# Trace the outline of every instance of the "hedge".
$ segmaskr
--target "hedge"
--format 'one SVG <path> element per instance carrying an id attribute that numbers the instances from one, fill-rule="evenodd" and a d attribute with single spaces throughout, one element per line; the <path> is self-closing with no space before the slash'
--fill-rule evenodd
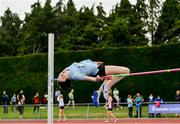
<path id="1" fill-rule="evenodd" d="M 148 47 L 142 47 L 120 48 L 107 48 L 97 49 L 82 51 L 60 51 L 55 53 L 55 77 L 57 77 L 59 72 L 64 68 L 70 64 L 75 61 L 80 61 L 84 59 L 88 59 L 104 61 L 106 64 L 119 65 L 128 67 L 133 72 L 149 71 L 162 69 L 179 68 L 180 66 L 180 44 L 171 44 L 167 45 Z M 0 93 L 5 89 L 10 97 L 11 97 L 13 93 L 17 93 L 23 88 L 26 98 L 26 103 L 32 103 L 32 99 L 36 92 L 38 91 L 42 97 L 47 91 L 47 54 L 39 54 L 37 55 L 33 55 L 10 57 L 4 57 L 0 58 Z M 176 90 L 180 88 L 180 73 L 176 73 L 166 73 L 154 75 L 136 76 L 132 77 L 128 77 L 124 79 L 114 86 L 120 91 L 121 98 L 125 99 L 129 93 L 130 94 L 134 95 L 139 91 L 146 99 L 151 92 L 156 96 L 159 95 L 166 101 L 172 101 Z M 98 89 L 101 83 L 96 83 L 81 81 L 83 82 L 73 81 L 72 86 L 75 90 L 74 94 L 76 102 L 91 102 L 91 95 L 94 90 Z M 67 102 L 67 92 L 63 92 L 65 97 L 65 101 Z M 58 88 L 57 83 L 54 87 Z"/>

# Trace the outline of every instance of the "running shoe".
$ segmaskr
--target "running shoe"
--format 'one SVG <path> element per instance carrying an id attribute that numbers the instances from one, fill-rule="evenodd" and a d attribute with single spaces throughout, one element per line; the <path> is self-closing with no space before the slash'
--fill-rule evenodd
<path id="1" fill-rule="evenodd" d="M 93 105 L 96 107 L 100 106 L 99 105 L 99 99 L 100 95 L 98 91 L 94 91 L 93 94 Z"/>
<path id="2" fill-rule="evenodd" d="M 115 124 L 118 120 L 119 119 L 114 119 Z"/>

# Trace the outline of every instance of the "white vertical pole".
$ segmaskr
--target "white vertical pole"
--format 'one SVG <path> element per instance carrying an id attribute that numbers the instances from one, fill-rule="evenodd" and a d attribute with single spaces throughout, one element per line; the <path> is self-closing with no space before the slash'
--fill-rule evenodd
<path id="1" fill-rule="evenodd" d="M 54 35 L 55 34 L 52 33 L 48 34 L 48 122 L 47 120 L 48 124 L 53 124 L 53 102 L 54 86 L 53 80 L 54 78 Z"/>

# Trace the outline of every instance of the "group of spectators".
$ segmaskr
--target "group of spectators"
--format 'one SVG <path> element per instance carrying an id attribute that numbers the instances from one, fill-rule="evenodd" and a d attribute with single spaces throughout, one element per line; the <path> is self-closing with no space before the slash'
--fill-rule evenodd
<path id="1" fill-rule="evenodd" d="M 136 111 L 136 115 L 134 117 L 139 118 L 143 117 L 142 116 L 142 106 L 144 101 L 145 103 L 144 97 L 139 93 L 135 93 L 137 94 L 133 96 L 130 94 L 128 95 L 126 100 L 125 101 L 127 102 L 128 110 L 128 117 L 131 118 L 133 117 L 133 111 L 133 107 L 135 104 Z M 148 102 L 148 104 L 153 104 L 157 107 L 160 107 L 161 103 L 163 103 L 164 102 L 162 97 L 158 95 L 157 97 L 154 97 L 152 93 L 151 93 L 147 99 L 146 98 L 146 102 Z M 114 101 L 116 108 L 117 111 L 120 106 L 122 110 L 122 106 L 119 105 L 121 101 L 121 98 L 119 96 L 119 91 L 115 88 L 114 87 L 113 94 L 113 98 L 115 102 Z M 173 99 L 174 99 L 174 101 L 180 102 L 180 90 L 178 90 L 177 89 L 176 94 Z M 161 117 L 161 114 L 159 113 L 153 114 L 155 113 L 149 113 L 149 118 L 152 118 L 156 116 L 157 117 Z M 180 117 L 180 115 L 178 114 L 176 114 L 176 117 Z"/>
<path id="2" fill-rule="evenodd" d="M 136 113 L 135 117 L 140 117 L 138 118 L 142 117 L 142 105 L 144 101 L 144 99 L 142 95 L 139 94 L 141 93 L 137 93 L 136 95 L 132 97 L 132 95 L 128 95 L 127 101 L 128 105 L 128 114 L 129 118 L 132 118 L 133 116 L 133 105 L 135 102 Z M 148 98 L 148 104 L 155 104 L 156 107 L 160 107 L 161 103 L 163 103 L 164 102 L 162 97 L 160 96 L 154 97 L 152 93 L 151 93 Z M 180 102 L 180 90 L 178 90 L 177 89 L 176 94 L 174 97 L 174 101 Z M 153 114 L 155 113 L 149 113 L 149 117 L 152 118 L 155 116 L 157 117 L 161 117 L 161 114 L 159 113 Z M 176 117 L 180 117 L 179 114 L 176 114 Z"/>
<path id="3" fill-rule="evenodd" d="M 25 96 L 23 92 L 23 90 L 19 90 L 21 91 L 17 94 L 14 93 L 11 98 L 10 98 L 6 92 L 7 91 L 3 91 L 1 98 L 3 109 L 3 113 L 6 114 L 8 113 L 8 106 L 11 106 L 12 108 L 12 112 L 16 112 L 18 109 L 19 113 L 19 118 L 23 118 L 24 108 L 25 100 Z M 40 105 L 45 104 L 47 104 L 47 100 L 48 96 L 46 93 L 43 95 L 43 98 L 40 98 L 39 93 L 40 92 L 36 92 L 32 99 L 34 108 L 33 109 L 33 113 L 37 112 L 35 111 L 39 112 L 40 106 Z M 61 111 L 65 108 L 61 106 L 64 106 L 63 96 L 60 91 L 59 89 L 56 89 L 54 96 L 55 94 L 55 104 L 58 104 L 60 109 L 60 111 Z M 71 90 L 68 95 L 69 99 L 69 101 L 67 105 L 66 104 L 66 109 L 72 102 L 73 109 L 75 109 L 74 94 L 73 96 L 74 90 L 75 89 L 71 89 Z M 59 112 L 61 116 L 61 114 L 63 112 Z M 45 105 L 44 107 L 46 107 Z"/>
<path id="4" fill-rule="evenodd" d="M 16 112 L 17 109 L 19 112 L 19 118 L 23 118 L 25 100 L 25 96 L 22 89 L 16 96 L 15 92 L 11 98 L 9 98 L 8 94 L 4 90 L 1 99 L 3 107 L 3 111 L 6 115 L 8 112 L 8 104 L 10 103 L 12 108 L 12 112 Z M 128 117 L 131 118 L 133 117 L 133 106 L 134 104 L 136 109 L 136 114 L 134 117 L 138 117 L 138 118 L 142 117 L 142 105 L 144 101 L 144 100 L 143 96 L 139 93 L 135 93 L 137 94 L 133 96 L 129 94 L 126 99 L 128 108 Z M 60 91 L 61 90 L 56 89 L 55 94 L 55 103 L 58 104 L 59 108 L 59 119 L 61 119 L 63 117 L 65 120 L 64 110 L 64 103 L 63 96 Z M 44 94 L 44 96 L 41 100 L 37 91 L 35 95 L 33 98 L 34 107 L 33 112 L 35 113 L 36 109 L 39 113 L 40 104 L 47 104 L 47 94 Z M 160 107 L 161 103 L 163 103 L 163 98 L 161 98 L 161 96 L 154 97 L 152 93 L 151 93 L 148 98 L 147 100 L 148 104 L 155 104 L 156 107 Z M 119 107 L 120 108 L 122 109 L 122 106 L 119 105 L 121 101 L 121 99 L 119 96 L 119 92 L 115 87 L 112 93 L 113 99 L 115 100 L 116 104 L 116 109 L 117 111 Z M 74 110 L 75 109 L 74 94 L 74 89 L 71 89 L 71 90 L 68 95 L 69 99 L 68 103 L 65 107 L 66 109 L 71 103 Z M 175 95 L 174 98 L 175 101 L 180 102 L 180 90 L 177 90 Z M 153 114 L 155 113 L 149 113 L 149 117 L 152 118 L 156 116 L 157 117 L 161 117 L 161 114 L 159 113 Z M 176 113 L 176 117 L 180 117 L 180 115 Z"/>
<path id="5" fill-rule="evenodd" d="M 3 91 L 1 98 L 1 100 L 3 108 L 3 113 L 6 114 L 8 113 L 8 106 L 12 106 L 11 107 L 12 112 L 16 112 L 18 109 L 19 114 L 19 118 L 23 118 L 24 110 L 25 100 L 26 100 L 23 90 L 19 90 L 21 91 L 18 94 L 14 93 L 13 93 L 12 97 L 9 97 L 7 93 L 5 92 L 7 91 Z M 37 91 L 34 97 L 33 96 L 33 101 L 34 107 L 33 111 L 35 114 L 36 109 L 39 113 L 40 102 L 41 103 L 47 104 L 47 94 L 46 96 L 45 94 L 43 99 L 40 99 L 39 94 Z"/>
<path id="6" fill-rule="evenodd" d="M 132 118 L 133 116 L 133 104 L 135 101 L 136 113 L 135 117 L 142 117 L 142 104 L 144 100 L 144 99 L 142 95 L 139 94 L 141 93 L 137 93 L 136 95 L 132 97 L 133 96 L 129 94 L 127 99 L 128 109 L 128 114 L 129 118 Z"/>
<path id="7" fill-rule="evenodd" d="M 136 113 L 135 117 L 141 118 L 142 116 L 142 105 L 144 101 L 144 100 L 143 96 L 139 93 L 136 94 L 136 95 L 132 97 L 132 95 L 128 95 L 127 101 L 128 105 L 128 114 L 129 118 L 132 118 L 133 116 L 133 103 L 135 103 Z M 163 103 L 163 99 L 159 96 L 156 97 L 156 98 L 152 95 L 154 94 L 150 94 L 148 100 L 149 104 L 154 104 L 155 102 L 156 106 L 160 106 L 160 103 Z M 149 117 L 154 117 L 154 116 L 153 112 L 152 115 L 150 112 Z M 160 113 L 157 113 L 156 115 L 157 117 L 161 117 Z"/>
<path id="8" fill-rule="evenodd" d="M 11 100 L 9 97 L 7 93 L 5 92 L 7 91 L 3 91 L 3 93 L 1 99 L 3 107 L 3 111 L 5 115 L 6 114 L 8 113 L 8 107 L 9 101 L 12 106 L 12 112 L 16 112 L 17 109 L 19 112 L 19 118 L 22 118 L 24 110 L 25 96 L 23 92 L 23 90 L 19 90 L 21 91 L 16 95 L 15 92 L 12 97 L 11 96 Z"/>

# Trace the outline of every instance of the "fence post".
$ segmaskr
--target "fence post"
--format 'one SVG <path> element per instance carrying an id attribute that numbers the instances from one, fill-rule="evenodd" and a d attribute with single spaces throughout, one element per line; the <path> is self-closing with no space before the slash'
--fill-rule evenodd
<path id="1" fill-rule="evenodd" d="M 38 104 L 39 109 L 38 114 L 38 119 L 40 119 L 40 112 L 41 114 L 40 109 L 40 104 Z"/>
<path id="2" fill-rule="evenodd" d="M 138 108 L 138 118 L 140 118 L 140 105 Z"/>
<path id="3" fill-rule="evenodd" d="M 89 117 L 89 104 L 88 102 L 87 108 L 87 112 L 86 119 L 90 118 Z"/>

